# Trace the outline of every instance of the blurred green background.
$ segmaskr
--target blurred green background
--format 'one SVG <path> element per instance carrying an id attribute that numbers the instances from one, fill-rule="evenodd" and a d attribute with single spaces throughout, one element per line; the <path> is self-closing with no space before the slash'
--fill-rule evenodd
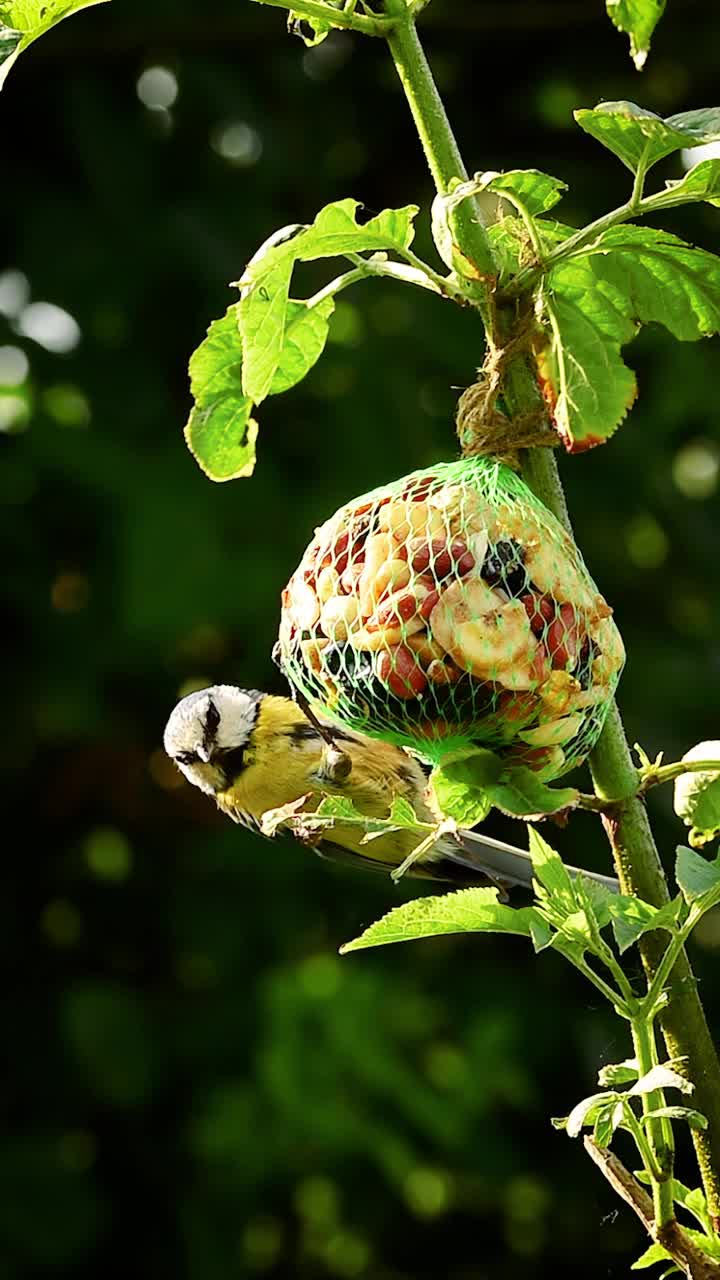
<path id="1" fill-rule="evenodd" d="M 0 941 L 6 978 L 2 1149 L 0 1153 L 0 1276 L 225 1280 L 231 1277 L 505 1278 L 554 1276 L 572 1266 L 588 1277 L 623 1276 L 642 1245 L 640 1230 L 575 1144 L 548 1124 L 593 1088 L 597 1066 L 627 1056 L 630 1046 L 595 994 L 553 954 L 535 960 L 521 940 L 452 939 L 338 959 L 337 945 L 416 889 L 330 868 L 300 849 L 261 842 L 226 823 L 169 768 L 159 745 L 167 713 L 190 682 L 226 681 L 283 691 L 270 656 L 281 590 L 316 523 L 351 495 L 453 453 L 452 406 L 482 355 L 474 319 L 427 295 L 375 280 L 340 299 L 326 356 L 299 389 L 264 404 L 255 477 L 214 487 L 184 448 L 188 356 L 234 295 L 226 285 L 276 226 L 309 220 L 324 202 L 353 194 L 372 211 L 417 199 L 424 207 L 417 247 L 429 257 L 429 180 L 390 64 L 381 43 L 338 35 L 312 51 L 285 34 L 282 13 L 238 0 L 116 0 L 73 18 L 22 56 L 1 97 L 6 180 L 0 211 L 0 497 L 5 541 L 3 631 L 9 642 L 0 744 L 8 787 Z M 652 329 L 629 352 L 642 395 L 626 426 L 608 446 L 561 464 L 577 533 L 592 572 L 614 606 L 630 655 L 620 694 L 631 740 L 673 758 L 699 739 L 718 736 L 718 502 L 720 353 L 717 342 L 680 346 Z M 470 168 L 541 167 L 572 183 L 559 216 L 583 221 L 626 198 L 629 174 L 572 123 L 571 108 L 628 97 L 663 114 L 715 103 L 720 15 L 715 4 L 671 1 L 642 78 L 596 0 L 434 1 L 422 31 Z M 595 820 L 583 814 L 549 838 L 576 861 L 603 867 L 607 851 Z M 711 1021 L 720 1024 L 716 969 L 720 924 L 707 920 L 692 950 Z M 670 229 L 717 250 L 720 211 L 696 208 L 677 216 Z M 666 794 L 650 798 L 666 860 L 682 834 Z M 311 290 L 328 277 L 322 265 L 298 280 Z M 492 830 L 522 841 L 520 825 L 492 824 Z M 680 173 L 678 158 L 657 169 L 658 180 Z M 679 1173 L 693 1177 L 683 1149 Z"/>

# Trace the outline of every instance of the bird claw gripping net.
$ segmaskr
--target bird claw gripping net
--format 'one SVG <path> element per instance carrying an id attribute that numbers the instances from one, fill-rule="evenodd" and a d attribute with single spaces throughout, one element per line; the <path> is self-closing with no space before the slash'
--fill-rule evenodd
<path id="1" fill-rule="evenodd" d="M 490 458 L 474 457 L 416 472 L 347 503 L 319 528 L 283 593 L 278 661 L 292 686 L 335 723 L 408 748 L 431 762 L 467 746 L 483 746 L 536 770 L 544 780 L 555 778 L 582 762 L 599 736 L 624 660 L 624 648 L 610 609 L 594 584 L 572 539 L 514 471 Z"/>

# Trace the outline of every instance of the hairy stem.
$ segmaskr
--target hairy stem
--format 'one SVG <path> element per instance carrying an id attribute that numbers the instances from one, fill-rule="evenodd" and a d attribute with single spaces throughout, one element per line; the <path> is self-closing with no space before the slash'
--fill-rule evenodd
<path id="1" fill-rule="evenodd" d="M 633 764 L 617 708 L 614 704 L 592 759 L 595 788 L 601 799 L 628 796 L 603 817 L 623 889 L 659 906 L 669 900 L 668 889 L 642 801 L 637 796 L 639 776 Z M 709 1130 L 692 1132 L 712 1217 L 720 1222 L 720 1067 L 690 967 L 683 950 L 675 964 L 670 1004 L 662 1013 L 662 1028 L 670 1057 L 684 1058 L 695 1087 L 698 1106 L 708 1118 Z M 405 0 L 386 0 L 386 14 L 397 21 L 387 40 L 439 192 L 445 192 L 452 177 L 465 178 L 466 172 Z M 571 533 L 570 520 L 555 460 L 551 449 L 528 450 L 524 457 L 524 475 L 535 492 Z M 454 228 L 459 250 L 488 275 L 493 268 L 486 235 L 469 201 L 458 206 Z M 520 354 L 508 366 L 503 390 L 512 414 L 535 409 L 542 400 L 526 357 Z M 652 206 L 652 198 L 627 205 L 578 233 L 547 258 L 544 267 L 591 240 L 604 229 Z M 650 983 L 666 949 L 663 936 L 657 932 L 647 934 L 641 941 L 641 950 Z M 525 292 L 538 273 L 527 273 L 520 292 Z M 502 319 L 510 325 L 515 314 L 511 305 Z"/>
<path id="2" fill-rule="evenodd" d="M 467 180 L 467 173 L 446 113 L 414 25 L 413 11 L 408 9 L 405 0 L 386 0 L 386 12 L 395 23 L 388 37 L 388 44 L 417 129 L 434 182 L 439 193 L 446 194 L 453 179 Z M 475 201 L 461 202 L 452 215 L 454 235 L 464 254 L 476 267 L 480 280 L 494 277 L 497 270 Z"/>

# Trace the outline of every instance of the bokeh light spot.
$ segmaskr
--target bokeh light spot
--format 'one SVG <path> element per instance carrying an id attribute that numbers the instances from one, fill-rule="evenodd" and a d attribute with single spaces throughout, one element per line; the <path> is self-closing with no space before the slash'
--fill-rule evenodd
<path id="1" fill-rule="evenodd" d="M 52 303 L 41 301 L 26 305 L 19 316 L 17 322 L 18 332 L 54 354 L 65 354 L 75 349 L 81 340 L 81 331 L 74 317 L 64 309 Z"/>
<path id="2" fill-rule="evenodd" d="M 25 430 L 28 424 L 30 414 L 28 400 L 22 396 L 13 394 L 0 395 L 0 431 L 9 434 L 17 433 Z"/>
<path id="3" fill-rule="evenodd" d="M 427 1167 L 418 1166 L 408 1173 L 403 1188 L 405 1198 L 411 1210 L 419 1217 L 436 1217 L 448 1209 L 451 1198 L 451 1185 L 450 1178 L 445 1172 Z"/>
<path id="4" fill-rule="evenodd" d="M 675 485 L 685 497 L 695 500 L 703 500 L 713 495 L 717 488 L 720 469 L 720 451 L 714 442 L 700 438 L 683 446 L 675 456 L 672 466 L 672 474 Z"/>
<path id="5" fill-rule="evenodd" d="M 56 384 L 44 390 L 42 397 L 43 406 L 48 414 L 61 426 L 76 428 L 84 428 L 89 425 L 91 417 L 91 411 L 88 399 L 79 388 L 71 384 Z"/>
<path id="6" fill-rule="evenodd" d="M 0 314 L 13 319 L 27 306 L 30 296 L 30 288 L 28 279 L 23 273 L 17 270 L 9 270 L 0 274 Z"/>
<path id="7" fill-rule="evenodd" d="M 164 66 L 152 66 L 145 69 L 138 78 L 136 85 L 137 94 L 140 100 L 148 110 L 157 111 L 167 111 L 176 101 L 179 89 L 177 78 L 171 70 Z"/>
<path id="8" fill-rule="evenodd" d="M 650 513 L 644 513 L 634 518 L 626 528 L 625 537 L 629 558 L 638 568 L 651 570 L 659 567 L 666 560 L 669 550 L 669 542 L 665 533 L 655 518 Z"/>
<path id="9" fill-rule="evenodd" d="M 96 878 L 111 882 L 123 882 L 131 872 L 133 859 L 131 847 L 126 837 L 119 831 L 113 828 L 98 828 L 89 835 L 85 841 L 84 854 L 86 863 L 89 869 Z"/>
<path id="10" fill-rule="evenodd" d="M 244 121 L 230 121 L 218 125 L 213 131 L 210 138 L 210 146 L 226 162 L 239 168 L 250 167 L 258 161 L 262 153 L 262 141 L 257 131 Z"/>
<path id="11" fill-rule="evenodd" d="M 29 371 L 29 362 L 25 352 L 15 345 L 0 346 L 0 386 L 15 387 L 21 385 L 25 380 Z"/>
<path id="12" fill-rule="evenodd" d="M 269 1270 L 276 1262 L 282 1250 L 282 1225 L 269 1215 L 256 1217 L 246 1224 L 242 1234 L 241 1251 L 244 1262 L 253 1270 L 259 1272 Z"/>
<path id="13" fill-rule="evenodd" d="M 294 1200 L 297 1212 L 300 1217 L 317 1226 L 328 1226 L 337 1220 L 339 1212 L 339 1199 L 336 1184 L 328 1178 L 317 1175 L 308 1177 L 298 1184 L 295 1191 Z"/>
<path id="14" fill-rule="evenodd" d="M 96 1151 L 96 1140 L 92 1133 L 83 1130 L 67 1131 L 61 1135 L 58 1141 L 58 1156 L 60 1164 L 66 1169 L 73 1172 L 82 1172 L 91 1168 L 95 1161 Z"/>

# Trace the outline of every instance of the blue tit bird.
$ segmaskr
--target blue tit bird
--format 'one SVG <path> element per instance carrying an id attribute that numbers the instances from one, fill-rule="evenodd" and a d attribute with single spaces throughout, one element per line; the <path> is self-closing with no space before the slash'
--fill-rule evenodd
<path id="1" fill-rule="evenodd" d="M 259 831 L 263 813 L 306 797 L 302 812 L 312 812 L 326 794 L 348 797 L 363 815 L 386 818 L 396 796 L 408 801 L 422 822 L 437 823 L 438 818 L 427 801 L 427 775 L 419 761 L 395 745 L 310 720 L 293 700 L 228 685 L 217 685 L 186 695 L 173 710 L 164 732 L 164 748 L 188 780 L 213 798 L 222 812 L 254 831 Z M 407 874 L 465 885 L 494 885 L 504 893 L 508 886 L 532 886 L 533 872 L 529 853 L 491 837 L 466 830 L 440 836 L 433 848 L 412 864 Z M 417 831 L 397 829 L 362 845 L 363 829 L 338 823 L 311 847 L 323 857 L 389 873 L 401 866 L 418 844 Z M 572 875 L 585 875 L 612 890 L 619 888 L 615 879 L 569 867 Z M 328 739 L 330 735 L 340 761 L 341 767 L 328 770 Z"/>

